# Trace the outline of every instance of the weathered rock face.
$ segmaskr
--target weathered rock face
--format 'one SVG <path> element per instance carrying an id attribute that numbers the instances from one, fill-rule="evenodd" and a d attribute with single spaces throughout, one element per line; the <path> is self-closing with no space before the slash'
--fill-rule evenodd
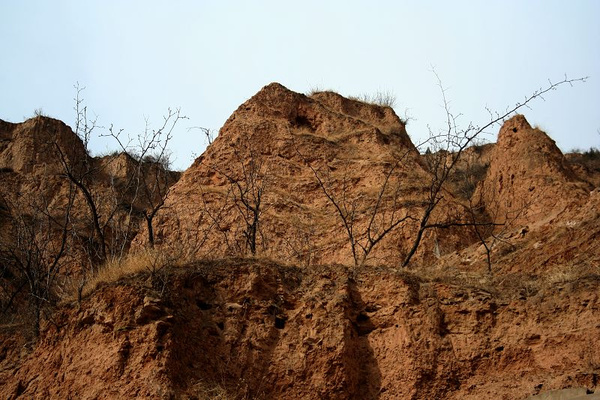
<path id="1" fill-rule="evenodd" d="M 489 171 L 474 197 L 481 200 L 488 213 L 497 216 L 497 222 L 507 221 L 515 225 L 531 224 L 554 216 L 570 204 L 585 201 L 592 187 L 579 179 L 571 169 L 564 156 L 552 140 L 542 131 L 529 125 L 524 116 L 517 115 L 506 122 L 501 129 L 491 157 Z"/>
<path id="2" fill-rule="evenodd" d="M 369 268 L 353 273 L 343 267 L 293 268 L 262 261 L 233 260 L 191 265 L 164 275 L 168 287 L 147 285 L 151 278 L 143 276 L 102 287 L 80 305 L 66 306 L 47 329 L 36 349 L 0 389 L 3 398 L 64 398 L 69 395 L 81 398 L 210 398 L 218 394 L 226 398 L 289 399 L 523 399 L 541 391 L 571 387 L 598 388 L 600 349 L 590 344 L 600 341 L 599 279 L 590 279 L 544 287 L 536 293 L 522 293 L 521 286 L 499 285 L 492 291 L 445 282 L 422 282 L 418 277 L 386 268 Z"/>

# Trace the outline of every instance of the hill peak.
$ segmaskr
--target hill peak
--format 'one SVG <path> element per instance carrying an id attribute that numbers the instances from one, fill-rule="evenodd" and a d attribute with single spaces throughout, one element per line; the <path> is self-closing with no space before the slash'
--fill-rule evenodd
<path id="1" fill-rule="evenodd" d="M 0 144 L 0 167 L 18 172 L 32 172 L 37 168 L 43 168 L 45 172 L 48 167 L 56 171 L 60 171 L 59 162 L 55 156 L 56 152 L 55 145 L 58 144 L 63 151 L 66 159 L 75 162 L 82 160 L 88 155 L 80 138 L 63 122 L 53 118 L 42 116 L 37 116 L 16 124 L 4 122 L 0 123 L 0 136 L 2 140 Z"/>
<path id="2" fill-rule="evenodd" d="M 225 123 L 216 139 L 185 173 L 170 194 L 164 212 L 157 217 L 157 230 L 166 243 L 190 243 L 195 241 L 180 236 L 197 229 L 199 222 L 208 234 L 199 241 L 205 244 L 202 252 L 209 250 L 214 254 L 243 253 L 244 218 L 236 209 L 239 200 L 237 190 L 260 190 L 261 200 L 268 204 L 260 220 L 265 233 L 259 244 L 273 254 L 279 253 L 288 260 L 303 261 L 306 252 L 297 249 L 307 244 L 294 243 L 318 232 L 314 240 L 322 249 L 309 255 L 323 262 L 347 262 L 350 254 L 346 248 L 346 238 L 339 228 L 339 221 L 315 179 L 316 170 L 339 196 L 364 200 L 375 196 L 383 176 L 402 159 L 398 172 L 408 180 L 418 182 L 426 173 L 421 166 L 419 154 L 407 135 L 403 121 L 390 108 L 346 98 L 336 93 L 324 92 L 309 96 L 294 92 L 277 83 L 271 83 L 263 88 L 238 108 Z M 220 215 L 222 228 L 207 230 L 214 223 L 210 216 Z M 398 257 L 397 246 L 390 238 L 388 249 Z"/>
<path id="3" fill-rule="evenodd" d="M 332 92 L 319 92 L 309 96 L 289 90 L 284 86 L 278 83 L 272 83 L 265 86 L 236 110 L 221 129 L 220 136 L 227 136 L 232 132 L 246 132 L 250 125 L 254 125 L 258 121 L 278 126 L 272 126 L 271 133 L 280 135 L 290 133 L 308 133 L 333 139 L 352 132 L 371 133 L 397 136 L 404 147 L 414 147 L 405 131 L 405 124 L 394 112 L 391 108 L 349 99 Z M 242 128 L 240 121 L 247 126 Z"/>
<path id="4" fill-rule="evenodd" d="M 526 224 L 552 216 L 564 209 L 571 201 L 586 198 L 590 189 L 578 179 L 571 169 L 562 153 L 553 140 L 542 130 L 532 127 L 523 115 L 516 115 L 504 123 L 498 135 L 498 139 L 491 156 L 490 167 L 485 180 L 480 187 L 479 194 L 483 197 L 488 211 L 498 215 L 503 215 L 519 224 Z"/>

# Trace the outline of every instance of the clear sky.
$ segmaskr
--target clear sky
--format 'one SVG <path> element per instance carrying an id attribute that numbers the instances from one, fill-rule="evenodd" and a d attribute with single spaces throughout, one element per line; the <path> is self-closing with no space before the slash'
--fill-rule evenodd
<path id="1" fill-rule="evenodd" d="M 172 148 L 177 169 L 185 169 L 204 150 L 205 142 L 199 130 L 186 129 L 197 125 L 218 130 L 237 107 L 268 83 L 276 81 L 295 91 L 306 92 L 315 87 L 334 90 L 344 95 L 372 94 L 379 91 L 395 93 L 397 114 L 412 118 L 407 128 L 415 143 L 444 122 L 444 115 L 432 65 L 442 79 L 454 112 L 463 114 L 460 123 L 483 123 L 489 118 L 485 106 L 501 111 L 552 80 L 589 76 L 587 83 L 561 88 L 524 112 L 531 123 L 544 129 L 565 150 L 600 146 L 600 0 L 478 1 L 265 1 L 185 0 L 162 1 L 0 0 L 0 119 L 17 122 L 32 116 L 36 108 L 73 126 L 75 82 L 87 87 L 83 96 L 102 126 L 113 124 L 134 136 L 143 129 L 145 116 L 156 127 L 169 107 L 179 107 L 190 118 L 179 125 Z M 92 142 L 96 155 L 114 147 L 101 141 Z"/>

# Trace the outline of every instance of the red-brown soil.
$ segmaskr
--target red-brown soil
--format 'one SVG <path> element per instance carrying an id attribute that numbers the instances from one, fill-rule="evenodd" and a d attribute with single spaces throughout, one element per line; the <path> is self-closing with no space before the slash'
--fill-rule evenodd
<path id="1" fill-rule="evenodd" d="M 64 306 L 30 355 L 10 375 L 2 389 L 3 397 L 66 398 L 206 398 L 220 393 L 224 398 L 335 399 L 521 399 L 545 390 L 567 387 L 597 388 L 598 370 L 600 330 L 598 323 L 598 276 L 539 287 L 529 292 L 518 283 L 501 283 L 489 288 L 466 285 L 455 279 L 426 281 L 414 274 L 398 272 L 388 268 L 365 268 L 356 272 L 340 265 L 307 269 L 285 267 L 266 261 L 226 260 L 192 265 L 166 273 L 166 288 L 146 274 L 101 287 L 79 306 Z"/>
<path id="2" fill-rule="evenodd" d="M 390 108 L 359 102 L 328 92 L 305 96 L 272 83 L 239 107 L 227 121 L 216 139 L 173 187 L 156 221 L 157 250 L 171 261 L 162 269 L 141 268 L 141 272 L 100 284 L 79 302 L 67 297 L 44 322 L 37 342 L 25 337 L 16 323 L 0 328 L 0 397 L 5 398 L 313 399 L 521 399 L 559 389 L 577 388 L 587 392 L 600 391 L 600 206 L 595 170 L 578 162 L 574 155 L 566 159 L 550 138 L 519 114 L 503 124 L 496 144 L 468 148 L 431 221 L 464 221 L 470 208 L 502 225 L 485 228 L 484 246 L 472 227 L 429 228 L 417 253 L 407 268 L 399 267 L 413 241 L 432 180 L 427 161 L 412 144 L 403 123 Z M 33 190 L 33 182 L 56 188 L 50 197 L 59 203 L 64 189 L 59 170 L 45 174 L 38 171 L 55 169 L 43 154 L 46 141 L 35 138 L 53 131 L 74 143 L 72 158 L 82 157 L 74 134 L 61 122 L 40 118 L 20 124 L 0 123 L 0 164 L 3 184 Z M 344 225 L 317 178 L 337 202 L 355 211 L 355 233 L 365 231 L 387 173 L 395 167 L 381 201 L 378 216 L 409 215 L 413 217 L 386 236 L 357 268 Z M 253 257 L 246 238 L 245 212 L 238 189 L 262 189 L 260 223 Z M 126 161 L 111 164 L 111 175 L 127 177 Z M 0 225 L 5 226 L 10 204 L 0 203 Z M 137 250 L 148 243 L 143 230 L 133 244 Z"/>

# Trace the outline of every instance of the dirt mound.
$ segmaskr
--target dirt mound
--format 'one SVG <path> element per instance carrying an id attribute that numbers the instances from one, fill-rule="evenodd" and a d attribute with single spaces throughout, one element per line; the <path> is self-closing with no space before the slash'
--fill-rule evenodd
<path id="1" fill-rule="evenodd" d="M 64 398 L 70 395 L 80 398 L 184 398 L 329 399 L 486 399 L 499 398 L 522 399 L 546 390 L 570 387 L 597 388 L 599 349 L 588 344 L 599 341 L 598 281 L 590 279 L 543 289 L 536 294 L 522 296 L 519 288 L 501 284 L 491 291 L 450 282 L 430 282 L 386 268 L 369 268 L 354 273 L 343 267 L 294 268 L 263 261 L 226 260 L 192 265 L 163 274 L 160 280 L 146 274 L 100 288 L 80 305 L 65 306 L 44 333 L 40 343 L 9 380 L 0 385 L 2 397 Z"/>

